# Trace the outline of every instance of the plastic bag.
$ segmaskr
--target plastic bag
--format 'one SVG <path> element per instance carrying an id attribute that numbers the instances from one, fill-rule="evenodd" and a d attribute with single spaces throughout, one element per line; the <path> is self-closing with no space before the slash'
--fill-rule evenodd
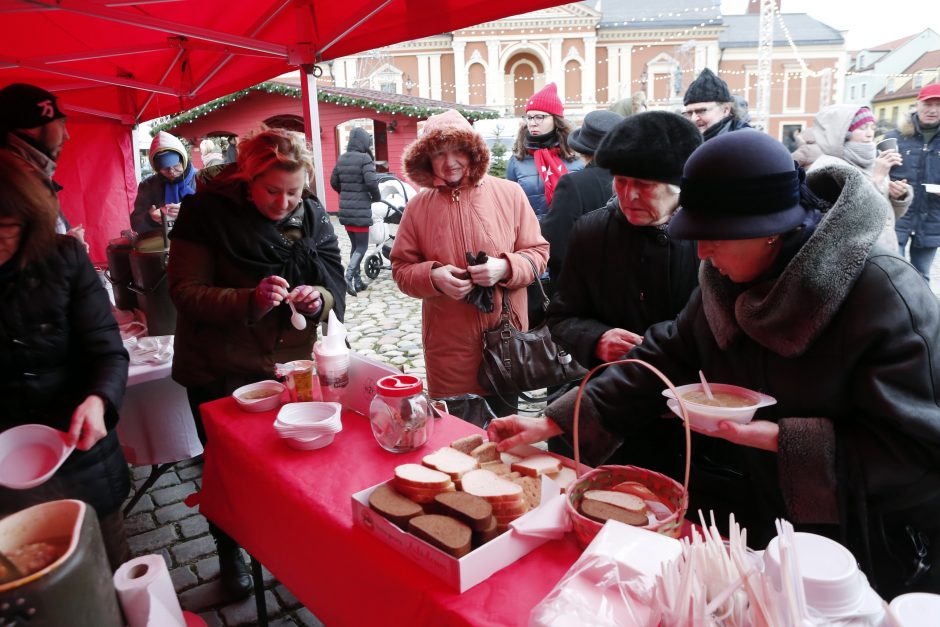
<path id="1" fill-rule="evenodd" d="M 446 412 L 467 422 L 475 425 L 485 430 L 492 419 L 497 417 L 484 398 L 478 395 L 472 394 L 461 395 L 434 399 L 434 401 L 443 401 L 446 405 Z"/>

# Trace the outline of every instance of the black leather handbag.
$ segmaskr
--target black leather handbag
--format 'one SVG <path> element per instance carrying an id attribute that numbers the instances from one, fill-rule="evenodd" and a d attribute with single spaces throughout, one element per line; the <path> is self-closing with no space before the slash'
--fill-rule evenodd
<path id="1" fill-rule="evenodd" d="M 506 403 L 518 397 L 528 402 L 546 401 L 546 397 L 536 398 L 525 395 L 527 391 L 560 386 L 583 377 L 587 371 L 582 367 L 563 349 L 553 342 L 549 328 L 544 321 L 536 327 L 528 331 L 520 331 L 511 322 L 507 289 L 503 288 L 500 322 L 496 327 L 483 332 L 483 357 L 478 374 L 478 380 L 484 388 L 497 395 Z M 541 294 L 542 312 L 547 309 L 549 300 L 543 288 L 534 264 L 530 258 L 523 255 L 531 265 Z"/>

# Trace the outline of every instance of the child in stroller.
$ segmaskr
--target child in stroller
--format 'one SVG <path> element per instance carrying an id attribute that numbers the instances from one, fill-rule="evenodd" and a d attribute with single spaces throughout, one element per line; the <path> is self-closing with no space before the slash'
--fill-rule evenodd
<path id="1" fill-rule="evenodd" d="M 365 258 L 365 274 L 370 279 L 375 279 L 382 269 L 391 269 L 390 255 L 398 225 L 401 220 L 407 201 L 416 194 L 414 188 L 389 173 L 377 173 L 381 200 L 372 203 L 373 224 L 369 230 L 370 243 L 375 247 L 372 253 Z"/>

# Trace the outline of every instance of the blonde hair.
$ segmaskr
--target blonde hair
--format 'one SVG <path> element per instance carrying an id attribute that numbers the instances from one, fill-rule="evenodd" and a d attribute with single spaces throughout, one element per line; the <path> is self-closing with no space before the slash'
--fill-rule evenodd
<path id="1" fill-rule="evenodd" d="M 247 183 L 249 183 L 273 168 L 292 173 L 302 169 L 305 173 L 306 182 L 312 180 L 314 173 L 313 156 L 302 134 L 281 129 L 269 129 L 238 143 L 238 171 L 235 177 Z"/>
<path id="2" fill-rule="evenodd" d="M 10 152 L 3 150 L 0 154 L 0 188 L 4 189 L 0 197 L 0 217 L 18 219 L 22 226 L 18 250 L 20 268 L 45 258 L 54 248 L 56 235 L 55 231 L 59 208 L 55 194 L 41 179 L 39 173 L 33 170 L 32 166 Z"/>

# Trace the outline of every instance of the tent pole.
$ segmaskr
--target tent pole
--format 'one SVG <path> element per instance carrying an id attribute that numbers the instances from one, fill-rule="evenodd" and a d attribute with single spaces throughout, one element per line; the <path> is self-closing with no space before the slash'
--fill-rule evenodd
<path id="1" fill-rule="evenodd" d="M 320 124 L 318 106 L 316 77 L 313 72 L 315 64 L 304 64 L 299 68 L 304 118 L 305 134 L 313 150 L 315 171 L 315 179 L 312 191 L 316 194 L 324 208 L 328 210 L 326 195 L 325 180 L 323 170 L 323 162 L 322 147 L 320 137 Z"/>

